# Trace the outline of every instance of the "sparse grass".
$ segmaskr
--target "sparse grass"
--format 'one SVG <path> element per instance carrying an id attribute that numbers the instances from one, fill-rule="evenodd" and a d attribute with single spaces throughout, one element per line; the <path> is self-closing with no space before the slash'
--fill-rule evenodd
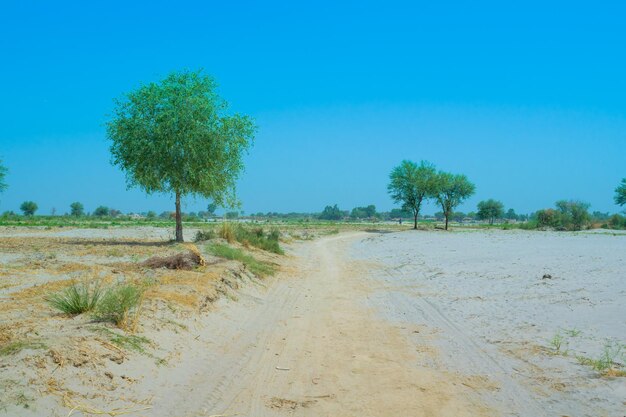
<path id="1" fill-rule="evenodd" d="M 577 356 L 578 362 L 582 365 L 590 366 L 596 371 L 600 373 L 604 376 L 613 377 L 626 377 L 626 370 L 623 363 L 619 363 L 618 360 L 624 361 L 626 358 L 626 345 L 623 345 L 614 340 L 610 340 L 605 343 L 602 353 L 599 358 L 595 359 L 582 356 Z"/>
<path id="2" fill-rule="evenodd" d="M 44 343 L 35 341 L 13 341 L 0 347 L 0 356 L 5 356 L 14 355 L 26 349 L 44 349 L 48 347 Z"/>
<path id="3" fill-rule="evenodd" d="M 576 337 L 578 336 L 582 333 L 581 330 L 575 329 L 564 329 L 565 333 L 570 337 Z"/>
<path id="4" fill-rule="evenodd" d="M 131 350 L 135 351 L 142 354 L 147 354 L 144 346 L 152 343 L 148 338 L 141 336 L 120 334 L 113 331 L 109 329 L 102 327 L 92 329 L 106 336 L 110 342 L 119 347 L 124 349 Z"/>
<path id="5" fill-rule="evenodd" d="M 94 312 L 94 318 L 99 321 L 106 321 L 111 322 L 122 329 L 134 331 L 137 324 L 143 297 L 143 288 L 133 284 L 119 284 L 108 289 L 102 297 Z"/>
<path id="6" fill-rule="evenodd" d="M 207 246 L 208 251 L 219 257 L 220 257 L 241 262 L 252 272 L 256 275 L 263 277 L 273 275 L 276 271 L 273 265 L 266 262 L 259 261 L 252 256 L 239 249 L 231 247 L 227 245 L 219 244 L 215 244 Z"/>
<path id="7" fill-rule="evenodd" d="M 47 297 L 46 300 L 52 307 L 68 315 L 77 315 L 94 310 L 102 296 L 101 286 L 99 282 L 91 283 L 83 282 L 81 283 L 73 282 L 70 286 L 60 292 Z"/>
<path id="8" fill-rule="evenodd" d="M 562 354 L 565 353 L 561 351 L 561 348 L 564 342 L 564 337 L 559 333 L 561 332 L 557 332 L 550 341 L 550 345 L 553 347 L 555 355 L 556 354 Z"/>

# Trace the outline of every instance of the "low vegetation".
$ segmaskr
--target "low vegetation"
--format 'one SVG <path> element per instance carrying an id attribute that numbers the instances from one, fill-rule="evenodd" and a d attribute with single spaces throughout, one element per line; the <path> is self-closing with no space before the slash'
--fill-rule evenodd
<path id="1" fill-rule="evenodd" d="M 228 222 L 223 222 L 217 231 L 217 236 L 231 243 L 236 241 L 247 247 L 252 246 L 270 252 L 278 254 L 285 254 L 279 243 L 280 235 L 279 229 L 273 229 L 268 232 L 265 231 L 263 227 L 251 227 L 240 224 L 235 224 Z M 200 237 L 203 238 L 212 236 L 212 232 L 203 232 L 197 233 L 196 238 Z"/>
<path id="2" fill-rule="evenodd" d="M 231 260 L 235 260 L 243 263 L 253 274 L 263 277 L 273 275 L 276 271 L 275 267 L 271 264 L 267 262 L 259 261 L 251 255 L 246 253 L 240 249 L 222 244 L 212 244 L 207 246 L 207 250 L 216 256 Z"/>
<path id="3" fill-rule="evenodd" d="M 47 297 L 46 300 L 52 307 L 68 315 L 78 315 L 95 309 L 102 296 L 102 290 L 99 282 L 94 283 L 82 282 L 81 283 L 73 282 L 70 286 L 60 292 Z"/>
<path id="4" fill-rule="evenodd" d="M 590 366 L 596 371 L 606 376 L 617 376 L 626 377 L 626 370 L 623 363 L 626 358 L 626 346 L 614 341 L 607 341 L 599 358 L 594 359 L 582 356 L 577 356 L 578 362 L 583 365 Z"/>
<path id="5" fill-rule="evenodd" d="M 10 342 L 0 347 L 0 356 L 7 356 L 16 354 L 26 349 L 44 349 L 48 347 L 44 343 L 36 341 L 25 341 L 19 340 Z"/>
<path id="6" fill-rule="evenodd" d="M 134 331 L 137 325 L 140 312 L 143 295 L 143 289 L 134 284 L 124 283 L 120 283 L 108 289 L 104 294 L 94 311 L 93 317 L 99 321 L 111 322 L 122 329 Z"/>

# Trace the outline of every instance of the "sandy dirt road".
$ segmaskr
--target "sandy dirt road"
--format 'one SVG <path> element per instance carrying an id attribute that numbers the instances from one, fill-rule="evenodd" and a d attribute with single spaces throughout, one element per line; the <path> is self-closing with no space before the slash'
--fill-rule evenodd
<path id="1" fill-rule="evenodd" d="M 206 350 L 186 357 L 169 373 L 166 381 L 153 381 L 157 392 L 150 415 L 165 416 L 210 416 L 214 415 L 269 416 L 291 415 L 298 416 L 477 416 L 497 415 L 483 405 L 475 394 L 484 382 L 470 376 L 438 370 L 428 364 L 435 352 L 429 342 L 429 335 L 419 339 L 420 328 L 395 325 L 380 318 L 369 303 L 370 285 L 367 271 L 376 267 L 364 261 L 351 261 L 347 252 L 351 243 L 364 237 L 363 233 L 330 237 L 297 246 L 288 271 L 262 294 L 242 294 L 240 302 L 227 304 L 212 320 L 215 326 L 204 331 L 213 334 Z"/>

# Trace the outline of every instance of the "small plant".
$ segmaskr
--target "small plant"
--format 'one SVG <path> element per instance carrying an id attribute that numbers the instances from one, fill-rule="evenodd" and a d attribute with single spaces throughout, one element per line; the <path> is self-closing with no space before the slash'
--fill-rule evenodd
<path id="1" fill-rule="evenodd" d="M 210 240 L 216 238 L 216 234 L 214 230 L 213 229 L 209 229 L 207 230 L 199 230 L 196 234 L 194 240 L 196 242 L 198 242 Z"/>
<path id="2" fill-rule="evenodd" d="M 133 330 L 136 326 L 143 296 L 143 290 L 139 287 L 132 284 L 120 284 L 108 289 L 102 297 L 100 302 L 94 312 L 94 319 L 101 321 L 108 321 L 123 329 L 128 329 Z"/>
<path id="3" fill-rule="evenodd" d="M 102 295 L 101 287 L 99 282 L 92 284 L 85 282 L 80 283 L 74 282 L 62 292 L 47 297 L 46 300 L 52 307 L 68 315 L 77 315 L 91 311 L 96 307 Z"/>
<path id="4" fill-rule="evenodd" d="M 566 334 L 570 337 L 576 337 L 580 335 L 582 333 L 581 330 L 575 329 L 565 329 Z"/>
<path id="5" fill-rule="evenodd" d="M 561 332 L 557 332 L 552 339 L 551 338 L 550 344 L 554 349 L 556 354 L 562 353 L 561 352 L 561 348 L 563 344 L 564 340 L 564 337 L 559 333 Z"/>

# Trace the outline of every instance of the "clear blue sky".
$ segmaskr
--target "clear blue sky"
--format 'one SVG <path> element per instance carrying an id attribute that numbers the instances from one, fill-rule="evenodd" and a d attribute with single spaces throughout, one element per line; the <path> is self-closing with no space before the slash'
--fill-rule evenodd
<path id="1" fill-rule="evenodd" d="M 343 209 L 375 203 L 382 210 L 394 207 L 385 190 L 389 171 L 403 159 L 430 160 L 442 169 L 465 174 L 477 185 L 477 194 L 460 209 L 470 212 L 481 199 L 495 198 L 523 213 L 552 205 L 556 199 L 573 198 L 590 202 L 593 210 L 617 212 L 612 192 L 626 172 L 626 8 L 625 2 L 358 2 L 155 2 L 41 2 L 4 0 L 0 17 L 1 95 L 0 154 L 10 172 L 7 178 L 10 187 L 0 198 L 0 211 L 16 210 L 24 199 L 38 201 L 42 214 L 67 211 L 71 201 L 81 200 L 89 211 L 102 204 L 126 211 L 166 210 L 174 207 L 169 196 L 146 196 L 139 190 L 126 190 L 123 174 L 110 164 L 103 124 L 114 99 L 145 81 L 157 80 L 172 70 L 203 68 L 219 80 L 220 90 L 234 110 L 252 115 L 260 127 L 238 188 L 244 211 L 319 211 L 327 204 L 338 203 Z M 185 211 L 201 210 L 207 202 L 187 200 Z"/>

